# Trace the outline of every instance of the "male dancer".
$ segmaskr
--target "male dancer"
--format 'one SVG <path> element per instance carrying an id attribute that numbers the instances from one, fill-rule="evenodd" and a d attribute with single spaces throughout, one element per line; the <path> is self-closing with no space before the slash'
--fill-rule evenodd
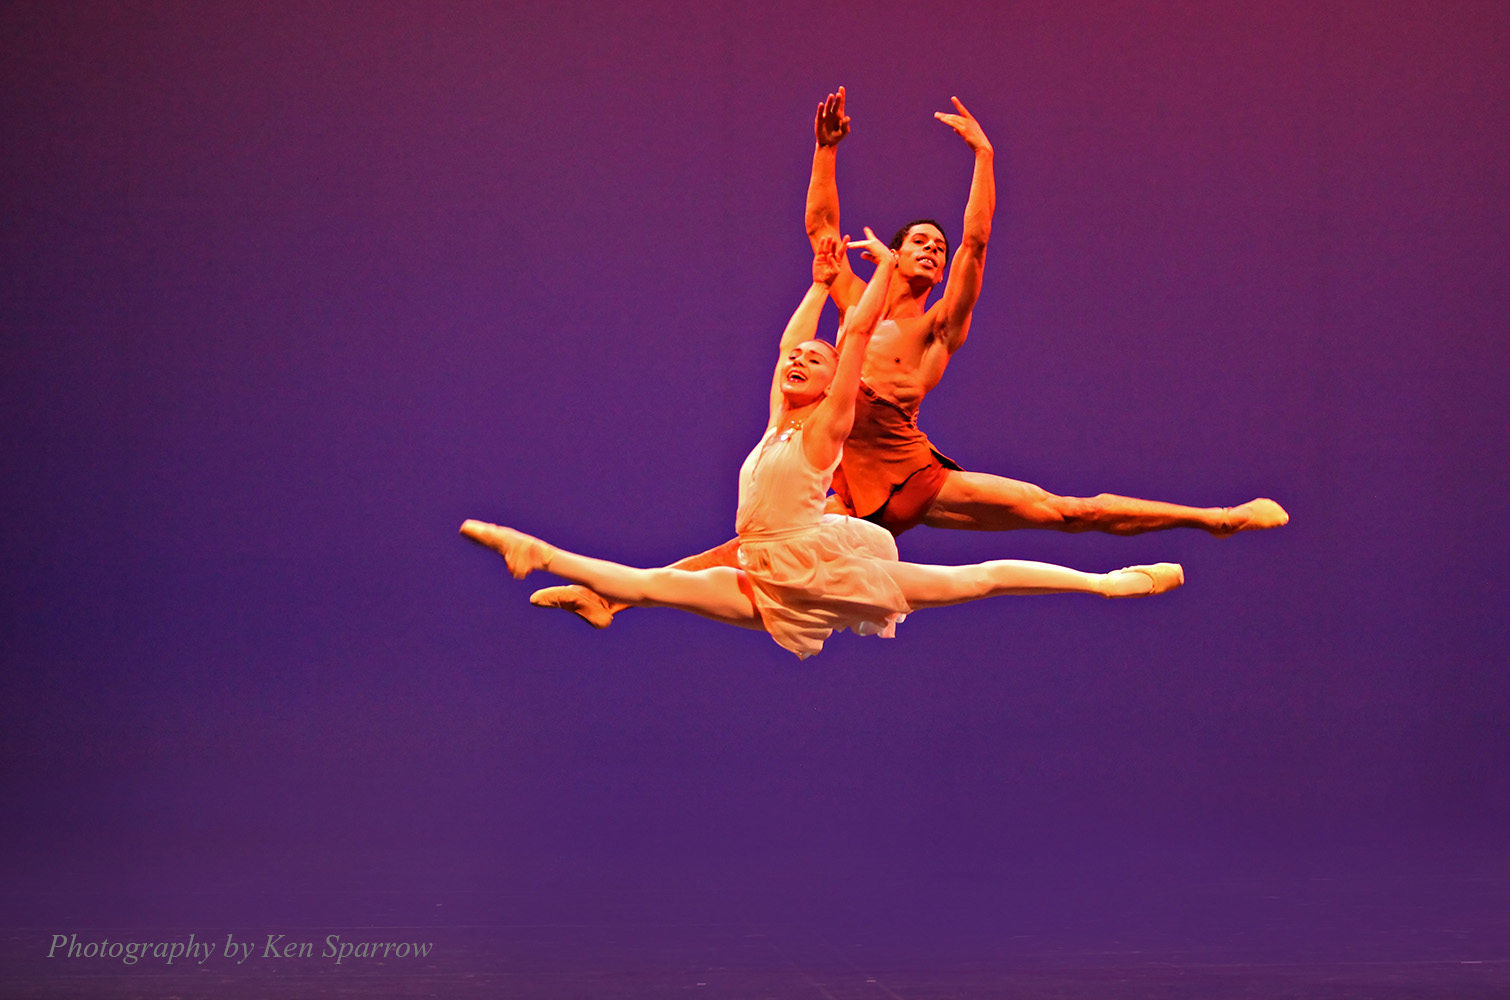
<path id="1" fill-rule="evenodd" d="M 1057 496 L 1033 484 L 990 474 L 967 472 L 935 450 L 915 422 L 923 397 L 939 382 L 953 354 L 964 343 L 979 293 L 995 204 L 993 148 L 977 122 L 957 97 L 952 99 L 956 113 L 935 113 L 973 150 L 974 168 L 961 241 L 942 297 L 930 307 L 925 302 L 944 273 L 948 243 L 940 227 L 930 220 L 915 221 L 898 232 L 891 244 L 900 257 L 887 294 L 885 313 L 865 356 L 855 418 L 833 486 L 832 509 L 878 523 L 896 535 L 916 526 L 977 530 L 1048 529 L 1073 532 L 1093 530 L 1122 535 L 1184 527 L 1203 529 L 1215 537 L 1285 525 L 1289 515 L 1273 500 L 1257 499 L 1233 508 L 1198 508 L 1107 494 L 1086 498 Z M 843 86 L 817 107 L 814 125 L 816 143 L 806 206 L 806 228 L 816 253 L 821 240 L 840 238 L 835 151 L 850 127 Z M 531 595 L 532 604 L 571 610 L 596 627 L 606 627 L 622 605 L 612 605 L 585 587 L 550 587 Z M 854 306 L 865 286 L 845 261 L 829 293 L 842 312 Z M 685 570 L 737 563 L 737 541 L 672 564 Z"/>

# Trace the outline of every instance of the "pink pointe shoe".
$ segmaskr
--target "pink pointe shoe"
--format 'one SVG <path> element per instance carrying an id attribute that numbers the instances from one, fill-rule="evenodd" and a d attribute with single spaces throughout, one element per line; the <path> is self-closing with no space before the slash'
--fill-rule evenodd
<path id="1" fill-rule="evenodd" d="M 538 590 L 530 596 L 530 603 L 536 607 L 557 608 L 572 612 L 596 629 L 606 628 L 613 622 L 615 611 L 601 596 L 584 586 L 573 585 L 569 586 L 553 586 Z"/>
<path id="2" fill-rule="evenodd" d="M 556 551 L 541 540 L 507 527 L 470 519 L 461 524 L 460 533 L 475 542 L 498 553 L 503 556 L 511 574 L 517 579 L 522 579 L 535 569 L 547 569 Z"/>
<path id="3" fill-rule="evenodd" d="M 1242 531 L 1265 530 L 1283 526 L 1289 522 L 1289 514 L 1279 503 L 1267 498 L 1258 498 L 1238 506 L 1224 509 L 1223 523 L 1213 534 L 1219 538 L 1227 538 Z"/>
<path id="4" fill-rule="evenodd" d="M 1149 589 L 1140 593 L 1109 595 L 1119 597 L 1145 597 L 1164 593 L 1182 586 L 1184 582 L 1184 573 L 1181 565 L 1174 563 L 1156 563 L 1158 564 L 1131 566 L 1118 570 L 1117 574 L 1139 574 L 1147 578 L 1150 585 Z"/>

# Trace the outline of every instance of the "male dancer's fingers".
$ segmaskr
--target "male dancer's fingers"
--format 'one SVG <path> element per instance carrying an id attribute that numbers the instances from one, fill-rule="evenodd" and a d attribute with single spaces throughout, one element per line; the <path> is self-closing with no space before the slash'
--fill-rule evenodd
<path id="1" fill-rule="evenodd" d="M 863 227 L 867 239 L 859 241 L 850 241 L 846 236 L 844 245 L 849 249 L 860 249 L 864 258 L 873 262 L 879 264 L 881 259 L 881 254 L 889 249 L 879 239 L 869 227 Z"/>
<path id="2" fill-rule="evenodd" d="M 959 114 L 936 112 L 934 118 L 950 126 L 973 150 L 990 150 L 990 143 L 981 127 L 957 97 L 950 97 Z"/>
<path id="3" fill-rule="evenodd" d="M 816 139 L 820 145 L 835 145 L 847 135 L 849 128 L 849 118 L 843 114 L 844 95 L 842 86 L 837 94 L 831 92 L 817 109 L 814 126 Z"/>
<path id="4" fill-rule="evenodd" d="M 868 259 L 872 259 L 872 254 L 870 246 L 866 241 L 853 241 L 845 240 L 845 246 L 847 250 L 855 250 L 857 249 L 862 251 L 862 256 Z"/>

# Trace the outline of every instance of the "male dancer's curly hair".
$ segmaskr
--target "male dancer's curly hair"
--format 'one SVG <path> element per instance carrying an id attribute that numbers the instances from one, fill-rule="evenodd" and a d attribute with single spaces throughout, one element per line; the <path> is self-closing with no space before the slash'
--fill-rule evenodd
<path id="1" fill-rule="evenodd" d="M 908 222 L 898 230 L 889 243 L 889 247 L 894 250 L 898 250 L 912 228 L 921 224 L 928 224 L 937 229 L 944 237 L 946 248 L 946 259 L 949 251 L 949 241 L 946 231 L 937 221 L 927 218 L 921 218 Z"/>

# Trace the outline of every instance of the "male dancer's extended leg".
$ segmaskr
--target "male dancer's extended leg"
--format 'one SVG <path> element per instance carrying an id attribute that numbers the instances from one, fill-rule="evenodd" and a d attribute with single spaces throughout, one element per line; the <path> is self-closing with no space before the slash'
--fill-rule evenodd
<path id="1" fill-rule="evenodd" d="M 617 613 L 632 605 L 627 602 L 612 601 L 586 586 L 552 586 L 537 591 L 529 597 L 532 604 L 542 607 L 557 607 L 574 613 L 596 628 L 607 628 Z M 666 568 L 690 572 L 718 567 L 737 567 L 738 539 L 733 539 L 714 548 L 678 561 Z"/>
<path id="2" fill-rule="evenodd" d="M 1123 536 L 1176 528 L 1198 528 L 1220 538 L 1240 532 L 1278 527 L 1288 522 L 1289 516 L 1278 503 L 1261 497 L 1236 507 L 1199 508 L 1108 494 L 1087 498 L 1065 497 L 1052 494 L 1035 485 L 991 474 L 951 471 L 921 522 L 931 527 L 989 531 L 1040 528 L 1072 532 L 1099 531 Z"/>
<path id="3" fill-rule="evenodd" d="M 712 567 L 696 571 L 668 568 L 641 569 L 579 555 L 555 548 L 538 539 L 509 528 L 469 519 L 461 525 L 461 534 L 503 555 L 513 576 L 521 579 L 539 568 L 583 585 L 620 606 L 661 606 L 681 609 L 729 624 L 755 629 L 764 628 L 742 581 L 742 572 L 728 567 Z"/>
<path id="4" fill-rule="evenodd" d="M 978 564 L 954 566 L 925 565 L 902 562 L 882 564 L 914 609 L 945 606 L 996 596 L 1079 592 L 1099 594 L 1108 597 L 1139 597 L 1163 593 L 1181 586 L 1184 581 L 1183 569 L 1178 564 L 1168 563 L 1129 567 L 1105 574 L 1087 573 L 1052 564 L 1018 560 L 995 560 Z"/>

